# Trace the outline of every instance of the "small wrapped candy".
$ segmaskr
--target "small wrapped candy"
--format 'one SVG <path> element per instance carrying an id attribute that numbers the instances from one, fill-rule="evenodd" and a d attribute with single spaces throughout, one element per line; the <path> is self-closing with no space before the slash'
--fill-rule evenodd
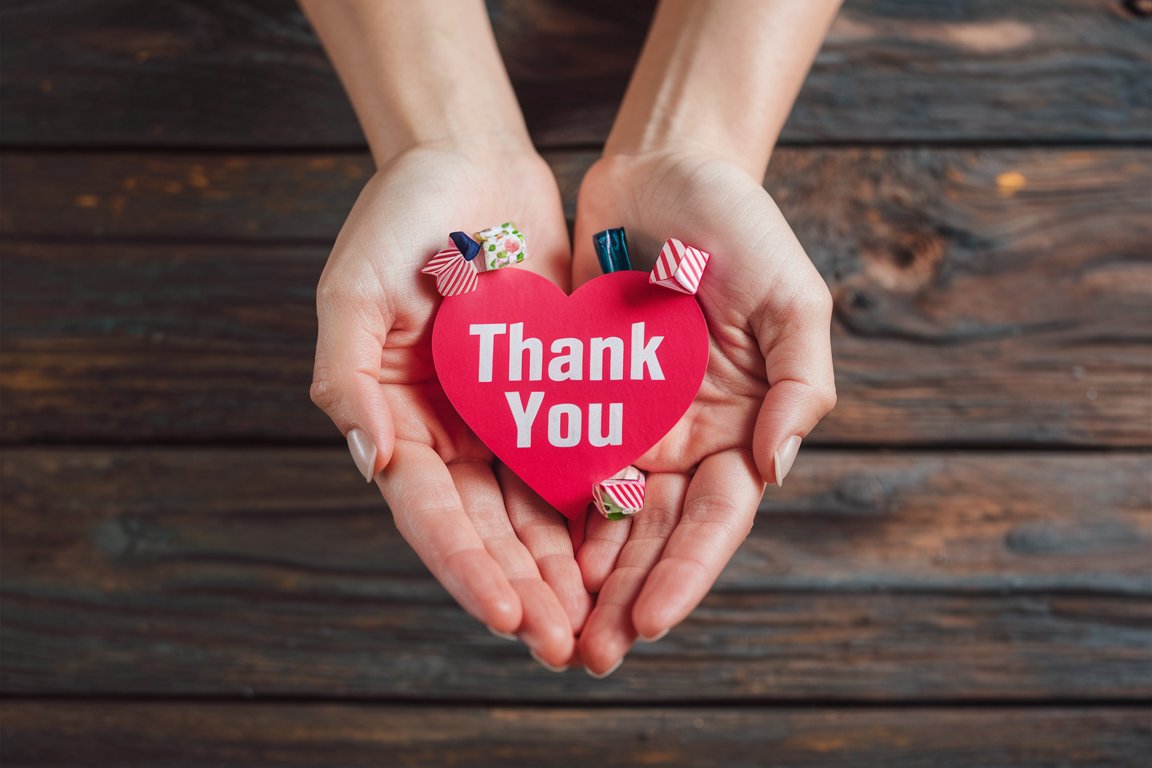
<path id="1" fill-rule="evenodd" d="M 646 480 L 643 472 L 633 466 L 628 466 L 608 479 L 595 483 L 593 490 L 593 500 L 600 513 L 608 520 L 618 520 L 634 515 L 642 509 L 644 502 Z"/>
<path id="2" fill-rule="evenodd" d="M 436 287 L 439 294 L 446 297 L 469 293 L 477 288 L 477 269 L 475 259 L 481 246 L 462 232 L 454 232 L 449 235 L 453 245 L 436 253 L 421 270 L 422 273 L 434 275 L 436 279 Z"/>
<path id="3" fill-rule="evenodd" d="M 650 276 L 650 282 L 682 293 L 693 295 L 697 292 L 702 275 L 710 257 L 709 253 L 688 245 L 677 239 L 669 238 L 663 247 Z"/>
<path id="4" fill-rule="evenodd" d="M 493 270 L 523 262 L 527 254 L 524 236 L 513 222 L 506 222 L 500 225 L 481 230 L 473 235 L 480 244 L 483 257 L 480 266 L 480 270 Z"/>
<path id="5" fill-rule="evenodd" d="M 480 252 L 481 248 L 480 244 L 478 243 L 462 231 L 456 231 L 449 234 L 451 241 L 459 251 L 466 261 L 472 262 Z"/>
<path id="6" fill-rule="evenodd" d="M 624 227 L 601 231 L 593 235 L 593 242 L 595 251 L 603 273 L 607 274 L 616 271 L 628 271 L 632 268 L 627 246 L 627 242 Z"/>

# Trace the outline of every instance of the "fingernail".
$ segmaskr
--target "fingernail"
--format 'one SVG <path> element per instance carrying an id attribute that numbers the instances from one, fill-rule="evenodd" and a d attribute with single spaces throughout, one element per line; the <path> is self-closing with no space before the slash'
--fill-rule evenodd
<path id="1" fill-rule="evenodd" d="M 638 636 L 640 640 L 647 643 L 653 643 L 658 641 L 662 639 L 667 636 L 670 630 L 668 627 L 654 636 L 650 637 L 646 637 L 642 635 Z"/>
<path id="2" fill-rule="evenodd" d="M 797 456 L 802 440 L 799 436 L 794 435 L 786 439 L 777 450 L 774 455 L 774 471 L 778 487 L 782 486 L 784 479 L 792 467 Z"/>
<path id="3" fill-rule="evenodd" d="M 371 482 L 377 455 L 377 449 L 366 432 L 359 428 L 354 428 L 347 433 L 348 446 L 353 459 L 358 469 L 368 482 Z"/>
<path id="4" fill-rule="evenodd" d="M 543 660 L 534 650 L 530 650 L 530 654 L 534 660 L 550 672 L 561 673 L 567 671 L 568 667 L 566 666 L 554 666 Z"/>
<path id="5" fill-rule="evenodd" d="M 604 672 L 599 674 L 586 667 L 585 670 L 588 675 L 595 679 L 603 679 L 613 674 L 622 664 L 624 658 L 620 658 L 614 665 Z"/>
<path id="6" fill-rule="evenodd" d="M 496 637 L 506 640 L 513 641 L 517 641 L 518 639 L 516 635 L 502 632 L 495 630 L 493 627 L 485 625 L 490 633 Z"/>

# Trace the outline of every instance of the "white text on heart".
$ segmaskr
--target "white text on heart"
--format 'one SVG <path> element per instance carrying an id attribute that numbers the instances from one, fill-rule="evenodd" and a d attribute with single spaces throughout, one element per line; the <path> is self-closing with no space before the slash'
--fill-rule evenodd
<path id="1" fill-rule="evenodd" d="M 469 335 L 478 336 L 480 345 L 478 381 L 482 383 L 493 381 L 493 365 L 496 337 L 507 334 L 508 354 L 508 381 L 523 381 L 525 364 L 527 358 L 527 381 L 541 381 L 544 373 L 543 344 L 539 338 L 524 336 L 523 322 L 509 325 L 502 323 L 470 324 Z M 588 343 L 587 379 L 591 381 L 624 380 L 625 342 L 620 337 L 592 337 Z M 642 380 L 646 372 L 651 380 L 665 380 L 656 352 L 665 337 L 656 335 L 645 340 L 645 322 L 632 323 L 629 350 L 629 379 Z M 547 366 L 548 379 L 555 382 L 584 380 L 584 342 L 576 338 L 558 338 L 550 344 L 551 357 Z"/>

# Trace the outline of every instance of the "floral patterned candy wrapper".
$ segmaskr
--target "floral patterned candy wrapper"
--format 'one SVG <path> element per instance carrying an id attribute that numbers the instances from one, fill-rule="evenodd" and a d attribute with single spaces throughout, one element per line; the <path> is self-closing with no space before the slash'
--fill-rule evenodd
<path id="1" fill-rule="evenodd" d="M 642 509 L 644 501 L 646 481 L 645 474 L 633 466 L 629 466 L 611 477 L 595 484 L 593 490 L 593 500 L 599 512 L 608 520 L 619 520 L 634 515 Z"/>
<path id="2" fill-rule="evenodd" d="M 506 222 L 500 225 L 487 228 L 472 235 L 480 244 L 482 261 L 478 268 L 485 271 L 498 269 L 523 262 L 527 254 L 524 236 L 513 222 Z"/>

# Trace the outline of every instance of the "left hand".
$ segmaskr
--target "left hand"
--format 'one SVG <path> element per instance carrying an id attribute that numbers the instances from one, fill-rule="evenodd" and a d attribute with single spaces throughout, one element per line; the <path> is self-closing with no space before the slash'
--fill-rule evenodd
<path id="1" fill-rule="evenodd" d="M 673 237 L 712 253 L 697 296 L 708 323 L 711 340 L 709 367 L 695 401 L 673 429 L 635 464 L 648 473 L 645 507 L 633 520 L 607 521 L 591 510 L 583 543 L 577 554 L 586 588 L 599 596 L 579 638 L 579 655 L 591 673 L 601 677 L 616 668 L 637 637 L 656 640 L 684 619 L 700 603 L 751 528 L 765 482 L 781 482 L 795 453 L 795 438 L 804 438 L 833 407 L 836 399 L 830 345 L 831 296 L 825 284 L 769 195 L 746 171 L 721 157 L 690 151 L 605 156 L 591 167 L 581 186 L 577 211 L 573 268 L 574 288 L 600 274 L 591 236 L 602 229 L 624 226 L 635 269 L 649 270 L 666 238 Z"/>

